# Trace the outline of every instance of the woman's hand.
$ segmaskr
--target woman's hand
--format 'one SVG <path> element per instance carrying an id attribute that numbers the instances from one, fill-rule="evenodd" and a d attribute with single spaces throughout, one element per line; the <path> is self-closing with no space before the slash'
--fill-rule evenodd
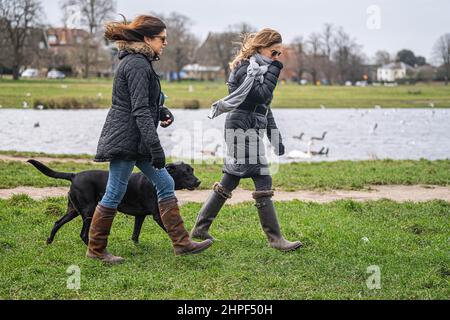
<path id="1" fill-rule="evenodd" d="M 172 124 L 174 120 L 174 116 L 173 115 L 167 107 L 162 107 L 160 111 L 160 118 L 159 120 L 161 121 L 160 126 L 164 128 L 166 128 L 168 127 Z"/>
<path id="2" fill-rule="evenodd" d="M 164 151 L 160 143 L 157 143 L 151 147 L 151 150 L 152 164 L 156 169 L 160 169 L 164 168 L 166 164 L 166 160 Z"/>

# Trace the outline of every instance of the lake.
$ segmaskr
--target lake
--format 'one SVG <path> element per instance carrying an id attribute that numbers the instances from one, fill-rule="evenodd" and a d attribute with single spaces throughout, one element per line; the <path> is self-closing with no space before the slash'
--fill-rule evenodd
<path id="1" fill-rule="evenodd" d="M 428 109 L 274 109 L 273 113 L 284 138 L 287 154 L 280 158 L 281 162 L 304 161 L 364 160 L 373 159 L 450 159 L 450 109 Z M 32 151 L 37 152 L 71 154 L 95 154 L 97 144 L 108 110 L 34 110 L 0 109 L 0 150 Z M 213 120 L 206 118 L 210 110 L 180 110 L 174 109 L 175 123 L 167 129 L 159 128 L 158 131 L 167 155 L 184 158 L 201 159 L 217 150 L 216 156 L 223 155 L 223 127 L 225 115 Z M 324 154 L 328 148 L 328 155 L 312 155 L 322 149 Z M 322 138 L 325 131 L 324 140 L 314 140 L 310 143 L 312 137 Z"/>

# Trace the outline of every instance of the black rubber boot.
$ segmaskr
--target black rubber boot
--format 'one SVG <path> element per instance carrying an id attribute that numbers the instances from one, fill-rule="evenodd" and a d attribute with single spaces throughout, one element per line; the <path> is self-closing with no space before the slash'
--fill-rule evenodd
<path id="1" fill-rule="evenodd" d="M 295 250 L 303 246 L 300 241 L 291 242 L 286 240 L 282 235 L 280 229 L 272 199 L 274 192 L 272 191 L 257 191 L 253 193 L 253 198 L 255 199 L 261 224 L 264 231 L 269 241 L 270 246 L 281 251 L 290 251 Z"/>
<path id="2" fill-rule="evenodd" d="M 203 240 L 209 239 L 214 241 L 214 239 L 208 232 L 211 225 L 214 220 L 219 212 L 226 201 L 232 197 L 232 193 L 224 188 L 220 183 L 215 183 L 213 189 L 214 190 L 210 196 L 207 200 L 203 205 L 199 213 L 194 226 L 191 232 L 191 238 Z"/>

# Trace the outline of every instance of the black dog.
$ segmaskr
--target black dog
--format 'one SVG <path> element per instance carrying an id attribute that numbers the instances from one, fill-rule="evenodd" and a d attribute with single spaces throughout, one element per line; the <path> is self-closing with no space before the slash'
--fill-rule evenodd
<path id="1" fill-rule="evenodd" d="M 80 172 L 76 174 L 56 172 L 36 160 L 28 160 L 31 164 L 44 174 L 52 178 L 68 180 L 72 182 L 68 196 L 68 206 L 66 215 L 56 222 L 47 241 L 47 245 L 52 243 L 57 232 L 62 226 L 80 215 L 83 220 L 83 225 L 80 236 L 84 243 L 88 245 L 90 224 L 96 207 L 98 203 L 102 198 L 105 192 L 109 173 L 106 171 L 96 170 Z M 162 229 L 167 232 L 161 220 L 157 199 L 156 190 L 151 182 L 141 173 L 133 173 L 130 177 L 126 193 L 118 208 L 118 211 L 135 217 L 134 229 L 132 239 L 136 243 L 138 243 L 142 225 L 147 215 L 152 215 L 154 219 Z M 202 183 L 194 174 L 193 168 L 189 165 L 182 162 L 167 165 L 166 168 L 174 180 L 175 184 L 175 190 L 187 189 L 192 191 Z"/>

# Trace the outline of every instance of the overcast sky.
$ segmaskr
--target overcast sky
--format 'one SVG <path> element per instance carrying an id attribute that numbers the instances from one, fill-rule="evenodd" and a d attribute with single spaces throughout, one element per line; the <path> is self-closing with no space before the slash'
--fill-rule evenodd
<path id="1" fill-rule="evenodd" d="M 377 50 L 382 49 L 394 53 L 404 48 L 412 49 L 416 54 L 431 58 L 433 45 L 439 36 L 445 33 L 450 33 L 450 0 L 228 0 L 224 1 L 216 0 L 118 0 L 118 11 L 130 18 L 138 14 L 152 12 L 167 14 L 174 11 L 188 16 L 193 22 L 192 31 L 203 40 L 210 31 L 221 31 L 231 24 L 246 22 L 257 28 L 271 27 L 281 32 L 286 43 L 298 36 L 306 36 L 311 33 L 321 31 L 323 23 L 331 23 L 337 26 L 341 26 L 363 46 L 363 51 L 371 58 Z M 45 9 L 48 22 L 56 26 L 61 25 L 61 19 L 62 13 L 59 7 L 60 0 L 42 0 Z"/>

